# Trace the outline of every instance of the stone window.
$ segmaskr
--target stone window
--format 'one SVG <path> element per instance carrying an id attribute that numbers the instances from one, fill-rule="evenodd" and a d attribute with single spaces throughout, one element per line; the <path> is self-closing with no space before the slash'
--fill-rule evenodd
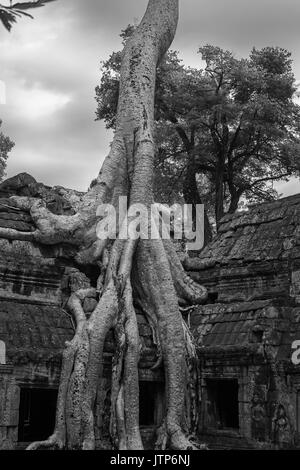
<path id="1" fill-rule="evenodd" d="M 18 431 L 18 442 L 29 442 L 43 440 L 47 439 L 52 433 L 54 429 L 57 397 L 57 390 L 47 389 L 27 388 L 23 387 L 20 391 L 19 424 Z"/>
<path id="2" fill-rule="evenodd" d="M 163 384 L 159 382 L 145 381 L 139 381 L 139 389 L 140 397 L 139 395 L 140 411 L 140 426 L 149 426 L 160 425 L 162 420 L 164 404 L 164 388 Z"/>
<path id="3" fill-rule="evenodd" d="M 206 426 L 218 429 L 239 429 L 239 421 L 238 380 L 234 379 L 207 379 L 207 393 Z"/>

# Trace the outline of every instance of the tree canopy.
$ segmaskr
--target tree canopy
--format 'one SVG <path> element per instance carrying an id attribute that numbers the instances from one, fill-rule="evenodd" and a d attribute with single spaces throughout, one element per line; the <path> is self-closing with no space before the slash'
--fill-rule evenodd
<path id="1" fill-rule="evenodd" d="M 183 198 L 189 203 L 198 203 L 202 201 L 214 209 L 214 216 L 217 223 L 227 211 L 234 212 L 243 198 L 250 203 L 278 198 L 272 182 L 286 179 L 293 175 L 299 175 L 299 163 L 300 141 L 299 137 L 300 107 L 293 101 L 297 90 L 293 73 L 291 55 L 287 50 L 277 47 L 266 47 L 260 50 L 253 49 L 248 58 L 237 59 L 233 53 L 211 45 L 199 48 L 203 67 L 198 69 L 183 66 L 176 51 L 169 51 L 157 71 L 155 108 L 157 145 L 156 186 L 159 197 L 165 200 Z M 102 63 L 102 75 L 100 83 L 96 88 L 97 118 L 105 120 L 107 127 L 114 127 L 118 93 L 121 52 L 111 54 L 108 60 Z M 133 27 L 129 26 L 121 33 L 124 40 L 132 33 Z"/>
<path id="2" fill-rule="evenodd" d="M 0 131 L 0 180 L 2 180 L 4 176 L 7 163 L 7 160 L 9 152 L 11 151 L 15 144 L 11 140 L 10 138 L 4 135 L 2 131 Z M 1 129 L 2 122 L 0 119 L 0 127 Z"/>

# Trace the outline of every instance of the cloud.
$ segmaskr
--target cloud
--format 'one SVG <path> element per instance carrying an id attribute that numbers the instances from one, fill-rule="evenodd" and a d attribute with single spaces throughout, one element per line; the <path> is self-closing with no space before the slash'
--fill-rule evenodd
<path id="1" fill-rule="evenodd" d="M 13 104 L 14 112 L 19 114 L 19 119 L 26 119 L 33 121 L 40 119 L 48 118 L 59 110 L 66 106 L 71 100 L 70 96 L 59 93 L 55 93 L 49 90 L 45 90 L 36 86 L 30 89 L 19 88 L 14 91 L 12 100 Z"/>
<path id="2" fill-rule="evenodd" d="M 8 161 L 8 176 L 27 170 L 40 180 L 48 184 L 59 184 L 85 190 L 98 172 L 101 164 L 109 149 L 112 133 L 106 130 L 104 124 L 94 121 L 96 105 L 94 98 L 94 89 L 100 78 L 100 61 L 108 57 L 111 52 L 120 48 L 121 40 L 119 36 L 120 30 L 142 17 L 148 0 L 58 0 L 34 12 L 35 20 L 24 19 L 19 21 L 10 34 L 0 28 L 0 52 L 1 62 L 0 79 L 5 81 L 8 101 L 5 106 L 0 104 L 0 116 L 3 120 L 3 129 L 17 143 Z M 173 48 L 180 50 L 182 59 L 189 65 L 199 66 L 200 60 L 197 50 L 201 44 L 210 43 L 233 50 L 239 55 L 246 55 L 253 46 L 261 47 L 267 44 L 283 46 L 294 52 L 296 74 L 300 79 L 300 61 L 296 54 L 298 47 L 298 20 L 300 16 L 300 4 L 298 0 L 255 0 L 251 2 L 244 0 L 181 0 L 180 22 Z"/>
<path id="3" fill-rule="evenodd" d="M 286 197 L 300 192 L 300 183 L 299 178 L 291 178 L 289 182 L 282 182 L 274 184 L 275 189 L 277 190 L 279 194 L 281 194 Z"/>

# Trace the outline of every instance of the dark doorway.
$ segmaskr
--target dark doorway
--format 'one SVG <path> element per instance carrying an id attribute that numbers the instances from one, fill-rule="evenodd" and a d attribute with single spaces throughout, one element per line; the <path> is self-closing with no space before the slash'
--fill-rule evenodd
<path id="1" fill-rule="evenodd" d="M 220 429 L 224 429 L 228 428 L 237 429 L 239 428 L 239 414 L 238 391 L 238 381 L 234 379 L 220 380 L 209 379 L 207 382 L 207 425 Z"/>
<path id="2" fill-rule="evenodd" d="M 297 404 L 296 409 L 297 425 L 297 432 L 299 436 L 299 440 L 300 438 L 300 390 L 297 390 Z"/>
<path id="3" fill-rule="evenodd" d="M 57 390 L 21 388 L 20 397 L 19 419 L 18 438 L 18 442 L 28 442 L 47 439 L 53 432 L 55 423 L 55 418 L 57 395 Z"/>
<path id="4" fill-rule="evenodd" d="M 164 401 L 164 389 L 163 384 L 158 382 L 144 381 L 139 381 L 139 398 L 140 426 L 151 426 L 160 424 L 163 413 Z"/>

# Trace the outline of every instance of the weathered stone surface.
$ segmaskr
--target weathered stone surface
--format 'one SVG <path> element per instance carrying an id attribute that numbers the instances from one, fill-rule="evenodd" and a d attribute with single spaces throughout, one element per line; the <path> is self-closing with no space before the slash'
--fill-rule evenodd
<path id="1" fill-rule="evenodd" d="M 83 195 L 84 194 L 70 189 L 66 189 L 58 186 L 52 188 L 38 182 L 30 175 L 26 173 L 22 173 L 6 180 L 0 184 L 0 211 L 4 208 L 4 204 L 11 206 L 15 205 L 9 200 L 9 196 L 27 196 L 39 198 L 44 200 L 49 210 L 55 214 L 62 214 L 69 215 L 74 214 Z M 20 230 L 18 227 L 16 230 Z"/>
<path id="2" fill-rule="evenodd" d="M 199 264 L 208 261 L 218 264 L 226 265 L 232 260 L 241 260 L 249 262 L 267 260 L 277 260 L 285 257 L 289 257 L 291 250 L 298 244 L 299 238 L 300 202 L 300 195 L 295 195 L 271 203 L 267 203 L 250 207 L 249 211 L 225 216 L 220 225 L 219 234 L 211 244 L 205 248 L 201 254 Z M 188 270 L 193 270 L 192 265 L 189 269 L 187 265 Z"/>
<path id="3" fill-rule="evenodd" d="M 201 369 L 202 394 L 200 431 L 202 440 L 214 448 L 290 448 L 299 444 L 296 429 L 300 420 L 299 407 L 295 406 L 300 397 L 300 366 L 291 362 L 293 341 L 300 341 L 300 311 L 298 306 L 300 294 L 300 260 L 299 239 L 300 217 L 300 194 L 274 202 L 251 207 L 247 212 L 226 216 L 222 221 L 219 234 L 203 251 L 197 259 L 185 261 L 184 265 L 194 279 L 207 287 L 209 294 L 208 304 L 194 309 L 189 318 L 194 335 Z M 225 380 L 237 380 L 238 386 L 239 426 L 235 431 L 219 429 L 219 417 L 211 411 L 217 407 L 209 393 L 209 382 L 217 380 L 220 388 Z M 213 437 L 220 443 L 217 447 L 212 441 Z"/>
<path id="4" fill-rule="evenodd" d="M 292 447 L 298 439 L 296 431 L 300 418 L 296 405 L 300 388 L 300 366 L 291 363 L 292 342 L 300 339 L 300 238 L 300 195 L 250 208 L 248 212 L 227 216 L 223 219 L 218 237 L 196 258 L 184 261 L 185 267 L 193 278 L 208 288 L 209 294 L 207 305 L 195 307 L 186 317 L 194 333 L 201 375 L 197 399 L 201 410 L 199 432 L 212 448 L 219 441 L 219 448 L 279 448 L 285 445 Z M 62 245 L 49 247 L 19 240 L 11 241 L 1 239 L 0 244 L 0 340 L 5 341 L 7 349 L 7 365 L 0 366 L 0 448 L 16 447 L 19 415 L 19 384 L 39 388 L 58 388 L 61 354 L 65 340 L 71 338 L 74 331 L 69 317 L 63 307 L 68 287 L 64 275 L 65 266 L 72 266 L 73 249 Z M 50 188 L 38 183 L 30 175 L 22 174 L 0 185 L 0 227 L 9 226 L 18 230 L 32 230 L 33 225 L 29 214 L 16 208 L 8 197 L 15 194 L 44 198 L 49 209 L 58 214 L 72 214 L 80 202 L 82 194 L 59 187 Z M 210 393 L 210 384 L 216 380 L 221 388 L 224 381 L 237 381 L 238 429 L 221 429 L 218 419 L 211 411 L 217 408 Z M 152 331 L 144 315 L 137 313 L 140 341 L 139 377 L 142 382 L 164 382 L 163 369 L 151 370 L 158 358 L 158 351 L 154 344 Z M 105 409 L 104 414 L 97 416 L 97 443 L 101 431 L 107 432 L 109 421 L 109 402 L 112 356 L 115 350 L 114 336 L 112 330 L 107 336 L 105 344 L 103 377 L 99 386 L 97 404 L 98 410 Z M 84 309 L 87 314 L 92 312 L 96 304 L 94 299 L 86 299 Z"/>
<path id="5" fill-rule="evenodd" d="M 9 362 L 16 364 L 20 361 L 24 364 L 27 359 L 28 362 L 42 361 L 55 360 L 59 362 L 66 340 L 70 340 L 73 336 L 74 332 L 72 325 L 68 316 L 57 306 L 49 306 L 30 303 L 26 305 L 16 301 L 11 301 L 0 300 L 0 323 L 1 327 L 0 336 L 1 340 L 5 342 L 6 346 L 6 354 Z"/>

